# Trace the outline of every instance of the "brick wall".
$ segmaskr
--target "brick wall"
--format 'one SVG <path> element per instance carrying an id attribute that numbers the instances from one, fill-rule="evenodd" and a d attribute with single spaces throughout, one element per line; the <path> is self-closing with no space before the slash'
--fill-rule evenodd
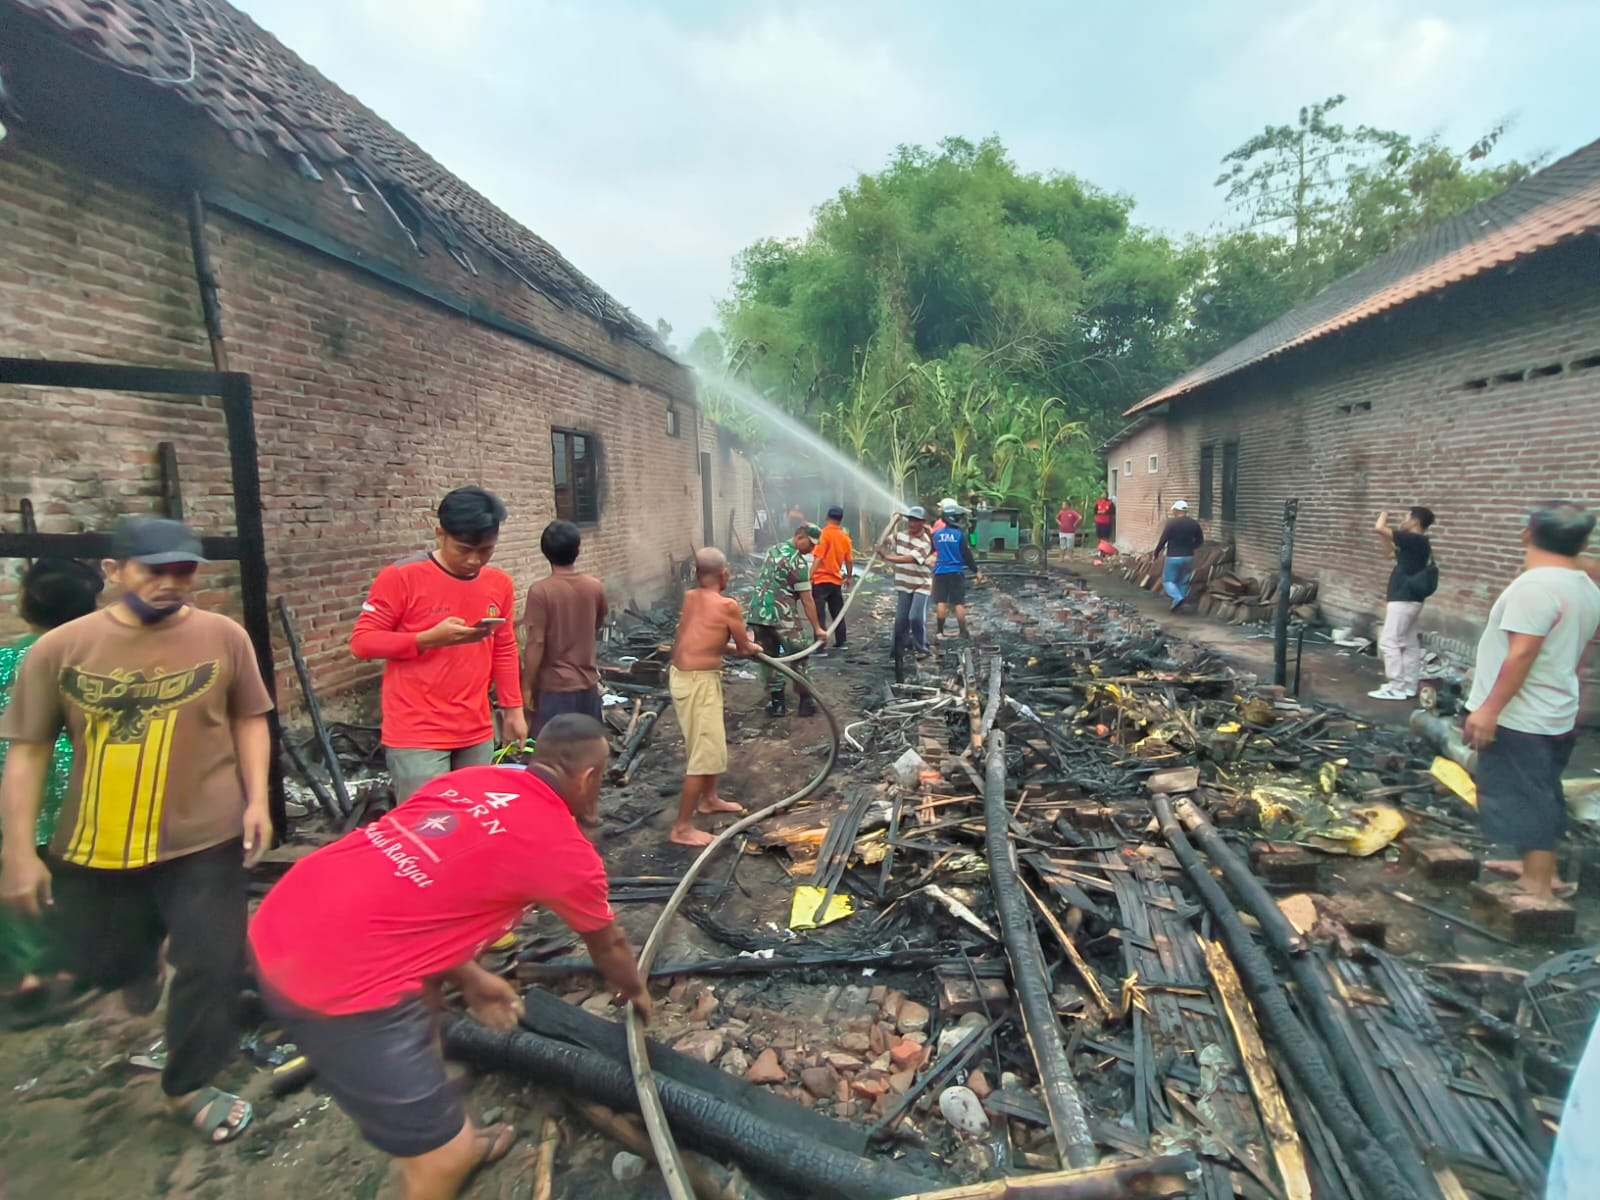
<path id="1" fill-rule="evenodd" d="M 1600 428 L 1600 295 L 1592 284 L 1597 241 L 1591 238 L 1509 270 L 1459 285 L 1435 299 L 1427 299 L 1171 405 L 1167 415 L 1107 451 L 1111 465 L 1136 457 L 1134 478 L 1121 483 L 1119 546 L 1144 551 L 1154 544 L 1165 507 L 1178 497 L 1197 503 L 1201 447 L 1216 445 L 1215 514 L 1206 524 L 1209 537 L 1234 540 L 1244 574 L 1276 568 L 1284 499 L 1301 499 L 1296 545 L 1296 572 L 1319 579 L 1322 604 L 1331 617 L 1372 619 L 1381 613 L 1391 560 L 1370 528 L 1378 511 L 1425 504 L 1438 514 L 1433 536 L 1442 585 L 1423 613 L 1427 629 L 1453 639 L 1474 639 L 1494 597 L 1521 568 L 1520 530 L 1528 509 L 1542 499 L 1562 496 L 1600 507 L 1600 477 L 1594 466 L 1594 432 Z M 1220 520 L 1222 443 L 1232 438 L 1239 444 L 1239 509 L 1236 522 Z M 1162 454 L 1159 474 L 1145 472 L 1149 453 Z"/>
<path id="2" fill-rule="evenodd" d="M 551 426 L 593 434 L 601 451 L 599 522 L 586 527 L 581 566 L 601 578 L 616 601 L 648 600 L 665 588 L 667 562 L 703 540 L 698 446 L 710 442 L 718 536 L 734 508 L 747 541 L 753 521 L 749 466 L 737 452 L 719 453 L 714 430 L 702 424 L 687 373 L 675 364 L 564 309 L 555 329 L 547 302 L 517 282 L 481 277 L 471 287 L 498 290 L 502 305 L 633 375 L 630 384 L 447 311 L 397 286 L 231 216 L 212 214 L 208 236 L 219 280 L 231 368 L 253 376 L 271 587 L 294 605 L 317 686 L 333 692 L 371 677 L 375 669 L 348 656 L 347 637 L 367 585 L 382 565 L 431 542 L 437 498 L 452 487 L 477 482 L 501 494 L 512 512 L 495 561 L 524 587 L 545 571 L 537 536 L 554 514 Z M 12 136 L 0 146 L 0 354 L 209 368 L 186 225 L 176 199 L 119 177 L 98 177 L 46 145 Z M 231 530 L 231 483 L 218 403 L 7 389 L 0 392 L 0 505 L 11 514 L 30 497 L 46 532 L 105 527 L 117 514 L 157 507 L 156 442 L 175 442 L 187 511 L 205 533 Z M 206 602 L 237 612 L 236 572 L 220 565 L 207 571 L 217 586 Z M 668 437 L 668 403 L 679 408 L 680 437 Z"/>

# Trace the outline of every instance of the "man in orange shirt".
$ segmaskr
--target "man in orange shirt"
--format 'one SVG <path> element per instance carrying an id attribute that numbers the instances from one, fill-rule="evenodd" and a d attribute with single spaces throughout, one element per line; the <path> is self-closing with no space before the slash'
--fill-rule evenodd
<path id="1" fill-rule="evenodd" d="M 827 511 L 827 520 L 813 553 L 811 576 L 813 593 L 819 614 L 825 626 L 843 612 L 843 583 L 853 578 L 853 543 L 849 533 L 842 528 L 843 508 L 835 504 Z M 835 644 L 838 649 L 845 650 L 847 641 L 845 622 L 840 618 L 834 629 Z"/>
<path id="2" fill-rule="evenodd" d="M 382 737 L 398 803 L 404 803 L 422 785 L 452 770 L 491 763 L 496 730 L 488 692 L 493 682 L 507 742 L 527 739 L 518 647 L 510 619 L 516 603 L 511 577 L 489 566 L 507 510 L 497 496 L 479 487 L 462 487 L 446 495 L 438 509 L 437 548 L 386 567 L 376 579 L 351 636 L 351 651 L 357 658 L 386 660 L 382 689 Z"/>

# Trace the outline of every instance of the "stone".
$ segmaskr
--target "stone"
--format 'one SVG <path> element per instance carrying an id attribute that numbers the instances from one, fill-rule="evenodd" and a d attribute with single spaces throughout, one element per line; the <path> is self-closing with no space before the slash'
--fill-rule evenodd
<path id="1" fill-rule="evenodd" d="M 867 1034 L 868 1051 L 875 1055 L 880 1055 L 886 1052 L 888 1048 L 887 1037 L 881 1024 L 874 1024 Z"/>
<path id="2" fill-rule="evenodd" d="M 874 1070 L 887 1072 L 892 1069 L 893 1061 L 891 1054 L 887 1051 L 870 1061 L 870 1068 Z"/>
<path id="3" fill-rule="evenodd" d="M 844 1034 L 840 1039 L 839 1046 L 842 1051 L 857 1054 L 866 1053 L 872 1049 L 870 1034 L 853 1032 Z"/>
<path id="4" fill-rule="evenodd" d="M 618 1010 L 611 1002 L 611 995 L 605 992 L 601 992 L 583 1001 L 580 1007 L 585 1011 L 593 1015 L 609 1018 L 614 1018 Z"/>
<path id="5" fill-rule="evenodd" d="M 926 1007 L 914 1001 L 903 1000 L 897 1011 L 896 1017 L 897 1027 L 903 1035 L 927 1030 L 931 1015 Z"/>
<path id="6" fill-rule="evenodd" d="M 967 1030 L 953 1026 L 946 1026 L 939 1035 L 936 1044 L 936 1057 L 942 1058 L 949 1054 L 969 1036 Z"/>
<path id="7" fill-rule="evenodd" d="M 847 1119 L 855 1117 L 859 1110 L 859 1106 L 853 1101 L 844 1101 L 835 1106 L 834 1113 L 835 1117 L 841 1119 Z"/>
<path id="8" fill-rule="evenodd" d="M 1009 1003 L 1010 995 L 1004 980 L 992 978 L 980 978 L 975 984 L 972 979 L 958 976 L 941 977 L 940 1012 L 950 1018 L 975 1014 L 984 1020 L 984 1014 L 990 1010 L 997 1010 Z"/>
<path id="9" fill-rule="evenodd" d="M 897 990 L 889 990 L 881 1004 L 881 1011 L 883 1018 L 887 1021 L 892 1022 L 896 1020 L 900 1007 L 905 1001 L 905 995 Z"/>
<path id="10" fill-rule="evenodd" d="M 724 1052 L 726 1040 L 725 1035 L 719 1030 L 707 1030 L 692 1031 L 674 1043 L 673 1048 L 679 1052 L 707 1064 L 715 1062 Z"/>
<path id="11" fill-rule="evenodd" d="M 611 1173 L 616 1181 L 624 1182 L 639 1178 L 643 1175 L 646 1165 L 645 1160 L 640 1156 L 627 1151 L 618 1151 L 611 1161 Z"/>
<path id="12" fill-rule="evenodd" d="M 851 1085 L 852 1093 L 869 1104 L 888 1091 L 889 1087 L 887 1080 L 868 1077 L 852 1080 Z"/>
<path id="13" fill-rule="evenodd" d="M 856 1055 L 840 1052 L 830 1052 L 824 1055 L 825 1062 L 837 1071 L 844 1072 L 852 1072 L 859 1071 L 865 1065 L 862 1059 Z"/>
<path id="14" fill-rule="evenodd" d="M 800 1074 L 802 1085 L 809 1094 L 818 1099 L 829 1098 L 836 1094 L 839 1081 L 838 1076 L 831 1067 L 822 1066 L 804 1069 Z"/>
<path id="15" fill-rule="evenodd" d="M 918 1045 L 925 1045 L 927 1041 L 927 1033 L 920 1030 L 905 1034 L 901 1041 L 916 1043 Z"/>
<path id="16" fill-rule="evenodd" d="M 776 1051 L 770 1048 L 761 1051 L 746 1073 L 746 1077 L 750 1082 L 758 1084 L 778 1084 L 786 1081 L 787 1074 L 780 1062 Z"/>
<path id="17" fill-rule="evenodd" d="M 874 1004 L 881 1006 L 886 998 L 889 990 L 886 985 L 876 985 L 870 989 L 869 996 L 869 1001 Z"/>
<path id="18" fill-rule="evenodd" d="M 709 1021 L 710 1017 L 718 1008 L 719 1002 L 714 993 L 707 991 L 696 1000 L 690 1015 L 691 1021 L 700 1022 Z"/>
<path id="19" fill-rule="evenodd" d="M 913 1069 L 921 1063 L 923 1047 L 910 1041 L 905 1041 L 891 1050 L 891 1058 L 894 1065 L 900 1070 Z"/>
<path id="20" fill-rule="evenodd" d="M 960 1132 L 970 1136 L 978 1137 L 988 1132 L 990 1124 L 989 1119 L 978 1097 L 969 1087 L 958 1085 L 943 1089 L 939 1098 L 940 1112 L 948 1123 Z"/>
<path id="21" fill-rule="evenodd" d="M 888 1081 L 891 1090 L 897 1094 L 903 1095 L 913 1086 L 915 1079 L 915 1070 L 905 1070 L 891 1075 Z"/>
<path id="22" fill-rule="evenodd" d="M 967 1085 L 980 1100 L 986 1099 L 993 1092 L 993 1088 L 982 1069 L 973 1071 L 969 1074 Z"/>
<path id="23" fill-rule="evenodd" d="M 852 1093 L 850 1082 L 843 1078 L 839 1078 L 836 1085 L 834 1100 L 838 1104 L 842 1104 L 849 1101 Z"/>
<path id="24" fill-rule="evenodd" d="M 750 1059 L 743 1049 L 736 1046 L 726 1051 L 719 1063 L 719 1067 L 724 1071 L 730 1074 L 742 1076 L 748 1072 L 750 1065 Z"/>

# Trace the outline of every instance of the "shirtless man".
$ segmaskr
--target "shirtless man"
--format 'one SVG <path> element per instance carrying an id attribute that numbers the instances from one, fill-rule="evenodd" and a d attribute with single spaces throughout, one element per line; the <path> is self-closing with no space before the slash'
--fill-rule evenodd
<path id="1" fill-rule="evenodd" d="M 723 594 L 731 579 L 724 553 L 712 546 L 696 552 L 697 588 L 686 592 L 670 667 L 670 693 L 686 745 L 687 761 L 681 804 L 668 839 L 676 844 L 700 848 L 712 842 L 712 834 L 694 827 L 694 815 L 743 812 L 741 805 L 717 797 L 717 781 L 727 768 L 722 682 L 723 656 L 731 650 L 747 657 L 759 653 L 759 647 L 747 631 L 739 603 Z"/>

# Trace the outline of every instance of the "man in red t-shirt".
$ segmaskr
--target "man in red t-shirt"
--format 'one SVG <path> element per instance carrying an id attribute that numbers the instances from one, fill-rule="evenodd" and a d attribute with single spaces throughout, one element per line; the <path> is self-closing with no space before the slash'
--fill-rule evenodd
<path id="1" fill-rule="evenodd" d="M 652 1004 L 627 938 L 613 918 L 602 860 L 577 823 L 595 819 L 608 750 L 604 727 L 588 715 L 564 714 L 546 722 L 530 767 L 472 766 L 437 778 L 388 815 L 299 861 L 268 894 L 249 927 L 263 997 L 334 1097 L 374 1146 L 400 1160 L 407 1198 L 448 1200 L 476 1167 L 503 1157 L 517 1136 L 507 1125 L 475 1129 L 445 1071 L 434 1035 L 443 982 L 458 986 L 473 1016 L 496 1030 L 511 1029 L 521 1014 L 521 998 L 510 984 L 477 965 L 475 956 L 518 924 L 532 906 L 548 907 L 584 939 L 595 968 L 647 1020 Z"/>
<path id="2" fill-rule="evenodd" d="M 449 493 L 439 505 L 436 549 L 385 567 L 374 583 L 351 636 L 351 651 L 357 658 L 386 660 L 382 692 L 382 739 L 397 801 L 404 802 L 424 783 L 454 769 L 492 762 L 496 728 L 488 692 L 492 681 L 502 717 L 502 732 L 509 743 L 527 739 L 519 654 L 510 618 L 515 606 L 514 584 L 506 573 L 489 566 L 507 510 L 497 496 L 479 487 L 463 487 Z"/>
<path id="3" fill-rule="evenodd" d="M 1069 501 L 1063 501 L 1058 517 L 1059 548 L 1064 552 L 1075 548 L 1077 534 L 1084 516 L 1070 505 Z"/>

